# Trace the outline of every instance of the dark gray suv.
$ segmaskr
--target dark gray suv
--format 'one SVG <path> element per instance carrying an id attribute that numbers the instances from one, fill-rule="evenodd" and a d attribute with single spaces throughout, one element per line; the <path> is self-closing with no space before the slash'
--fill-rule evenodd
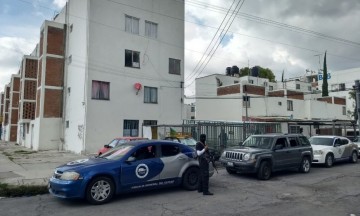
<path id="1" fill-rule="evenodd" d="M 258 179 L 267 180 L 270 178 L 272 172 L 282 170 L 296 168 L 301 172 L 306 173 L 310 171 L 312 159 L 312 148 L 307 138 L 300 134 L 264 134 L 260 135 L 253 135 L 249 137 L 238 147 L 227 149 L 225 149 L 220 158 L 221 164 L 226 167 L 226 169 L 229 174 L 233 174 L 237 172 L 248 173 L 257 173 Z"/>

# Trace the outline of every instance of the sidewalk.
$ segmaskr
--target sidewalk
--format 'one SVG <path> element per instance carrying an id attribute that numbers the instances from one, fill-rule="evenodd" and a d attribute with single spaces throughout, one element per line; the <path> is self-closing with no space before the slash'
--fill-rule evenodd
<path id="1" fill-rule="evenodd" d="M 0 183 L 6 183 L 10 185 L 47 185 L 49 179 L 53 174 L 55 168 L 63 164 L 77 159 L 85 158 L 87 157 L 83 155 L 79 155 L 64 151 L 51 150 L 45 151 L 33 151 L 29 149 L 22 146 L 15 145 L 15 143 L 11 142 L 0 141 Z"/>

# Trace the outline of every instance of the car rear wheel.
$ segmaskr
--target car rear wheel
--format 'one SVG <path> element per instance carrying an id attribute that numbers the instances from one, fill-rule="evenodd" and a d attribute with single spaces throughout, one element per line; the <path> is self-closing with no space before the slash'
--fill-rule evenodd
<path id="1" fill-rule="evenodd" d="M 257 175 L 258 179 L 262 180 L 266 180 L 270 179 L 271 173 L 271 167 L 269 162 L 268 161 L 264 161 L 262 162 L 261 163 L 259 169 L 257 173 Z"/>
<path id="2" fill-rule="evenodd" d="M 228 167 L 226 167 L 226 172 L 227 170 L 228 174 L 235 174 L 236 172 L 237 171 Z"/>
<path id="3" fill-rule="evenodd" d="M 87 187 L 86 192 L 86 198 L 89 203 L 97 205 L 106 203 L 106 202 L 110 201 L 114 194 L 115 189 L 113 181 L 110 178 L 106 177 L 96 177 L 91 181 Z"/>
<path id="4" fill-rule="evenodd" d="M 357 163 L 358 159 L 358 155 L 356 151 L 353 151 L 350 159 L 350 162 L 355 163 Z"/>
<path id="5" fill-rule="evenodd" d="M 311 167 L 311 163 L 308 157 L 303 157 L 299 170 L 301 170 L 299 171 L 303 173 L 307 173 L 309 172 Z"/>
<path id="6" fill-rule="evenodd" d="M 327 154 L 325 158 L 325 166 L 328 168 L 332 167 L 334 162 L 334 156 L 331 154 Z"/>
<path id="7" fill-rule="evenodd" d="M 193 167 L 189 167 L 183 175 L 182 182 L 182 186 L 187 190 L 196 190 L 198 186 L 199 178 L 199 168 Z"/>

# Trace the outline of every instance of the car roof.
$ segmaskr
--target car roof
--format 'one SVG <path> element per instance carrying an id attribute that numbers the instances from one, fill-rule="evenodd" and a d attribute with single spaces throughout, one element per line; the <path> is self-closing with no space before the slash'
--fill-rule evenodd
<path id="1" fill-rule="evenodd" d="M 347 138 L 342 136 L 328 135 L 315 135 L 317 136 L 313 136 L 311 137 L 322 138 L 346 138 L 347 140 Z"/>
<path id="2" fill-rule="evenodd" d="M 136 140 L 138 141 L 134 141 L 127 143 L 128 145 L 137 146 L 148 144 L 180 144 L 182 143 L 175 142 L 168 140 Z"/>
<path id="3" fill-rule="evenodd" d="M 114 139 L 121 140 L 134 140 L 141 139 L 145 139 L 147 138 L 139 137 L 118 137 Z"/>
<path id="4" fill-rule="evenodd" d="M 280 133 L 268 133 L 266 134 L 260 134 L 250 135 L 253 136 L 262 136 L 265 137 L 263 136 L 267 137 L 271 137 L 282 136 L 286 136 L 284 134 Z"/>

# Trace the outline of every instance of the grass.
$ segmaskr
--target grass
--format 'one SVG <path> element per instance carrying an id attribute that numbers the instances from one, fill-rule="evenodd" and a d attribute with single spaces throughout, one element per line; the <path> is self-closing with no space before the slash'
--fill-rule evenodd
<path id="1" fill-rule="evenodd" d="M 14 151 L 14 153 L 19 154 L 31 154 L 36 153 L 36 151 L 32 151 L 20 150 L 16 150 L 18 151 Z"/>
<path id="2" fill-rule="evenodd" d="M 32 196 L 42 194 L 47 194 L 48 192 L 47 186 L 26 185 L 18 186 L 14 186 L 2 183 L 0 183 L 0 197 L 13 197 L 28 196 Z"/>

